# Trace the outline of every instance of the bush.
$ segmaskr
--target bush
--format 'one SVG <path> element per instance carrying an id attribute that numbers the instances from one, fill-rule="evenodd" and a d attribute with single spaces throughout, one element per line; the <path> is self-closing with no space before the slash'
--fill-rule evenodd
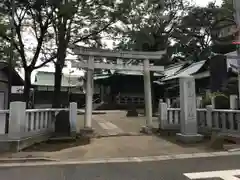
<path id="1" fill-rule="evenodd" d="M 215 108 L 218 109 L 228 109 L 229 107 L 229 100 L 228 98 L 224 93 L 220 92 L 216 92 L 214 93 L 210 93 L 204 96 L 203 101 L 203 107 L 206 107 L 207 105 L 211 105 L 211 99 L 214 98 L 215 102 Z"/>

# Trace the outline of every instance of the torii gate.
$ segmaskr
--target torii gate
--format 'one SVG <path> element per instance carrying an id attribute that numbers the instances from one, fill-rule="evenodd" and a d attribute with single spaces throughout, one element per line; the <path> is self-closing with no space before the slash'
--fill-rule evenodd
<path id="1" fill-rule="evenodd" d="M 162 55 L 165 54 L 165 51 L 150 52 L 132 51 L 113 51 L 98 49 L 87 48 L 75 45 L 70 45 L 70 47 L 76 55 L 83 56 L 89 56 L 87 63 L 79 61 L 79 67 L 87 69 L 87 73 L 86 96 L 86 105 L 85 109 L 84 128 L 88 129 L 92 129 L 92 112 L 93 90 L 93 75 L 94 69 L 104 69 L 115 70 L 138 71 L 142 71 L 144 74 L 144 90 L 145 104 L 146 118 L 147 116 L 146 125 L 147 130 L 152 128 L 152 103 L 151 86 L 150 71 L 154 71 L 163 72 L 165 67 L 161 66 L 150 66 L 149 59 L 153 60 L 157 60 L 161 59 Z M 94 62 L 94 57 L 114 58 L 121 59 L 136 59 L 143 60 L 143 65 L 134 65 L 116 64 L 112 64 L 100 63 Z"/>

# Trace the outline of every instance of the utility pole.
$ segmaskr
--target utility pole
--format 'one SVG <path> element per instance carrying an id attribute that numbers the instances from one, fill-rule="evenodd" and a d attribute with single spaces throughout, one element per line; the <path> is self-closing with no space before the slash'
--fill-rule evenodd
<path id="1" fill-rule="evenodd" d="M 11 33 L 11 39 L 9 58 L 8 67 L 9 71 L 8 86 L 8 108 L 10 107 L 11 97 L 12 81 L 12 73 L 13 67 L 12 67 L 14 56 L 14 45 L 15 29 L 14 22 L 15 6 L 15 0 L 11 0 L 11 6 L 12 6 L 10 19 Z"/>
<path id="2" fill-rule="evenodd" d="M 11 14 L 9 19 L 11 28 L 11 41 L 9 53 L 8 70 L 8 109 L 10 109 L 11 96 L 12 86 L 12 76 L 13 66 L 14 52 L 14 43 L 15 31 L 14 22 L 15 8 L 15 0 L 11 0 L 11 5 L 12 9 L 11 10 Z M 5 132 L 8 133 L 9 122 L 9 118 L 7 118 L 5 122 Z"/>
<path id="3" fill-rule="evenodd" d="M 235 11 L 235 19 L 237 26 L 239 32 L 240 28 L 239 30 L 240 25 L 240 0 L 233 0 L 233 4 Z M 240 108 L 240 51 L 239 44 L 237 48 L 238 68 L 238 105 Z M 238 31 L 237 41 L 240 42 L 240 34 Z"/>
<path id="4" fill-rule="evenodd" d="M 68 105 L 70 102 L 71 88 L 72 88 L 71 85 L 71 74 L 75 71 L 70 69 L 69 68 L 68 81 Z"/>

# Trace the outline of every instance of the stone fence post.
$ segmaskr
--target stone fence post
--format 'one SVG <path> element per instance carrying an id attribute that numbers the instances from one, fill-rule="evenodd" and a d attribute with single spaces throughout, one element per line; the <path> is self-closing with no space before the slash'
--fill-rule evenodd
<path id="1" fill-rule="evenodd" d="M 168 98 L 166 98 L 167 107 L 170 108 L 171 106 L 171 100 Z"/>
<path id="2" fill-rule="evenodd" d="M 77 103 L 75 102 L 71 102 L 69 108 L 69 117 L 70 127 L 70 131 L 71 135 L 75 135 L 77 132 Z"/>
<path id="3" fill-rule="evenodd" d="M 216 106 L 215 105 L 215 97 L 211 97 L 211 103 L 213 110 Z"/>
<path id="4" fill-rule="evenodd" d="M 159 101 L 159 114 L 158 118 L 159 122 L 159 127 L 160 129 L 164 129 L 168 123 L 168 122 L 167 107 L 168 109 L 167 103 L 166 103 Z"/>
<path id="5" fill-rule="evenodd" d="M 213 106 L 212 105 L 208 105 L 206 106 L 207 112 L 206 117 L 207 125 L 207 129 L 209 129 L 209 131 L 212 127 L 212 114 Z"/>
<path id="6" fill-rule="evenodd" d="M 238 109 L 238 96 L 236 95 L 230 95 L 230 100 L 229 98 L 230 102 L 230 109 Z"/>
<path id="7" fill-rule="evenodd" d="M 202 96 L 197 96 L 196 99 L 196 104 L 197 108 L 201 108 L 202 106 Z"/>
<path id="8" fill-rule="evenodd" d="M 15 134 L 22 133 L 26 132 L 27 128 L 26 110 L 26 104 L 25 102 L 15 101 L 17 102 L 12 102 L 10 103 L 9 116 L 9 134 Z"/>

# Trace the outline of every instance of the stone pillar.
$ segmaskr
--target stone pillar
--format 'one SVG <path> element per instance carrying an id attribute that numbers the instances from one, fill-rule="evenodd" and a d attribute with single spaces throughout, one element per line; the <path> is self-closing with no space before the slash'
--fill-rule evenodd
<path id="1" fill-rule="evenodd" d="M 93 56 L 89 56 L 87 72 L 86 92 L 85 97 L 86 100 L 84 101 L 86 102 L 84 118 L 84 127 L 80 129 L 80 133 L 83 134 L 91 134 L 93 133 L 92 124 L 92 115 L 93 103 L 94 85 L 94 81 L 93 77 L 94 71 L 94 58 Z"/>
<path id="2" fill-rule="evenodd" d="M 213 109 L 215 109 L 215 97 L 211 97 L 211 104 Z"/>
<path id="3" fill-rule="evenodd" d="M 162 131 L 168 124 L 168 115 L 167 108 L 168 108 L 166 103 L 162 102 L 159 102 L 159 111 L 158 109 L 159 114 L 158 119 L 159 123 L 159 127 Z"/>
<path id="4" fill-rule="evenodd" d="M 197 96 L 196 99 L 196 104 L 197 108 L 201 108 L 202 106 L 202 96 Z"/>
<path id="5" fill-rule="evenodd" d="M 168 98 L 166 98 L 167 107 L 170 108 L 171 106 L 171 100 Z"/>
<path id="6" fill-rule="evenodd" d="M 10 103 L 9 116 L 9 134 L 16 134 L 26 132 L 27 128 L 26 111 L 26 104 L 25 102 L 15 101 L 17 102 L 12 102 Z"/>
<path id="7" fill-rule="evenodd" d="M 230 109 L 238 109 L 238 96 L 236 95 L 230 95 Z"/>
<path id="8" fill-rule="evenodd" d="M 77 131 L 77 119 L 78 121 L 77 116 L 77 103 L 75 102 L 71 102 L 69 108 L 69 115 L 70 127 L 70 131 L 71 135 L 76 135 Z"/>
<path id="9" fill-rule="evenodd" d="M 151 81 L 149 67 L 149 61 L 150 60 L 146 59 L 144 61 L 144 94 L 145 106 L 146 124 L 141 130 L 142 133 L 146 133 L 148 134 L 152 133 L 152 102 L 151 85 Z"/>
<path id="10" fill-rule="evenodd" d="M 181 112 L 180 127 L 181 133 L 177 133 L 177 139 L 183 142 L 188 143 L 192 143 L 197 142 L 202 140 L 202 135 L 198 134 L 197 121 L 196 101 L 195 82 L 194 77 L 190 76 L 185 76 L 180 78 L 180 106 Z"/>
<path id="11" fill-rule="evenodd" d="M 87 76 L 86 93 L 86 102 L 85 113 L 84 128 L 89 129 L 93 128 L 92 127 L 92 117 L 93 95 L 93 80 L 94 64 L 94 57 L 90 56 L 88 62 Z"/>
<path id="12" fill-rule="evenodd" d="M 149 67 L 149 61 L 150 60 L 146 59 L 144 61 L 144 88 L 145 98 L 145 102 L 146 118 L 147 118 L 146 122 L 146 126 L 152 128 L 152 102 L 151 87 L 151 83 Z"/>
<path id="13" fill-rule="evenodd" d="M 206 106 L 207 114 L 206 115 L 207 129 L 210 130 L 212 129 L 212 112 L 213 108 L 212 105 L 208 105 Z"/>

